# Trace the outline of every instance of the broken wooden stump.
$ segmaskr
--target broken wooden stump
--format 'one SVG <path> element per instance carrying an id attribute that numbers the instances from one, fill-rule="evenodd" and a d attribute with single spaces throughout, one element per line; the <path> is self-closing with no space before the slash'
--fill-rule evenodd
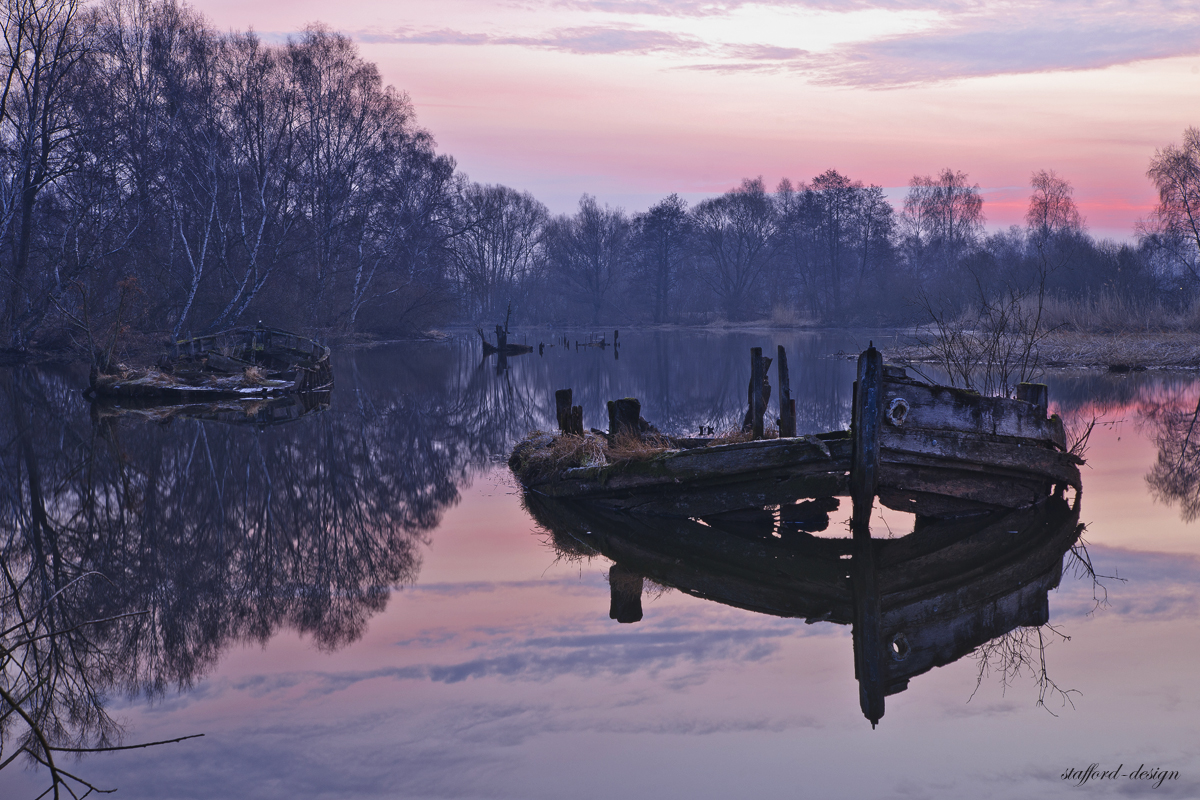
<path id="1" fill-rule="evenodd" d="M 765 433 L 763 419 L 771 394 L 771 390 L 767 375 L 772 359 L 762 357 L 762 348 L 751 348 L 751 377 L 748 387 L 748 409 L 743 421 L 742 431 L 751 434 L 754 439 L 762 439 Z"/>
<path id="2" fill-rule="evenodd" d="M 1048 388 L 1046 384 L 1022 382 L 1016 388 L 1016 399 L 1028 402 L 1040 410 L 1044 415 L 1048 410 Z"/>
<path id="3" fill-rule="evenodd" d="M 858 357 L 858 378 L 854 385 L 852 417 L 852 460 L 850 474 L 850 487 L 853 504 L 852 525 L 856 537 L 860 535 L 860 529 L 869 538 L 869 522 L 873 500 L 878 488 L 880 456 L 880 431 L 883 409 L 883 357 L 872 345 Z"/>
<path id="4" fill-rule="evenodd" d="M 583 420 L 583 411 L 582 406 L 576 405 L 571 407 L 568 413 L 566 421 L 567 423 L 563 433 L 581 436 L 584 434 Z"/>
<path id="5" fill-rule="evenodd" d="M 641 431 L 640 402 L 637 398 L 628 397 L 608 402 L 609 424 L 609 436 L 613 437 L 623 433 L 628 433 L 639 436 Z"/>
<path id="6" fill-rule="evenodd" d="M 796 408 L 795 399 L 791 397 L 790 384 L 790 379 L 785 348 L 781 344 L 777 348 L 778 362 L 777 366 L 778 380 L 780 388 L 780 414 L 778 422 L 779 436 L 783 438 L 796 436 Z"/>
<path id="7" fill-rule="evenodd" d="M 566 421 L 572 405 L 572 388 L 556 390 L 555 399 L 556 418 L 560 431 L 566 432 Z"/>

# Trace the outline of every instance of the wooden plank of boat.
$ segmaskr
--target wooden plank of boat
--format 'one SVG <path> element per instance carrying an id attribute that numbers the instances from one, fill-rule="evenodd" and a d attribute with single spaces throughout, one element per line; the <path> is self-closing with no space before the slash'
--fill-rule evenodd
<path id="1" fill-rule="evenodd" d="M 952 432 L 1010 438 L 1014 441 L 1044 443 L 1065 451 L 1066 439 L 1063 424 L 1057 416 L 1047 417 L 1045 410 L 1026 401 L 999 397 L 984 397 L 973 391 L 924 383 L 907 377 L 902 368 L 890 367 L 884 379 L 883 403 L 885 447 L 888 432 L 913 431 Z"/>

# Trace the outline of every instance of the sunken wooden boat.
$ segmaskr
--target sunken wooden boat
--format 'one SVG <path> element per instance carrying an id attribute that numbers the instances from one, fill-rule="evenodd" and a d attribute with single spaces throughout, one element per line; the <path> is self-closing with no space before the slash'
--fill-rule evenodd
<path id="1" fill-rule="evenodd" d="M 859 381 L 850 431 L 729 442 L 668 437 L 649 432 L 631 397 L 610 404 L 610 432 L 583 431 L 578 405 L 566 413 L 559 402 L 560 433 L 536 432 L 515 447 L 508 464 L 527 491 L 553 498 L 583 499 L 616 509 L 690 517 L 726 510 L 775 504 L 792 499 L 849 494 L 857 428 L 871 435 L 865 449 L 877 454 L 877 491 L 881 504 L 907 511 L 916 505 L 937 505 L 942 513 L 970 512 L 992 508 L 1020 508 L 1034 504 L 1055 486 L 1080 487 L 1080 458 L 1068 451 L 1063 423 L 1056 415 L 1048 416 L 1045 386 L 1022 383 L 1017 399 L 985 397 L 971 391 L 923 382 L 910 377 L 904 368 L 883 364 L 873 347 L 866 352 L 881 362 L 867 404 L 858 402 Z M 622 452 L 619 443 L 634 436 L 649 445 Z M 622 417 L 619 404 L 634 408 Z"/>
<path id="2" fill-rule="evenodd" d="M 1018 629 L 1041 626 L 1049 621 L 1048 593 L 1061 581 L 1064 558 L 1080 536 L 1078 492 L 1070 503 L 1060 492 L 1052 492 L 1025 508 L 1005 509 L 951 518 L 917 516 L 912 533 L 889 539 L 814 536 L 811 532 L 827 526 L 837 501 L 786 503 L 775 509 L 727 511 L 696 519 L 644 516 L 581 501 L 556 499 L 528 492 L 525 507 L 550 536 L 554 547 L 567 557 L 602 555 L 610 560 L 610 617 L 626 624 L 642 619 L 641 597 L 645 580 L 707 600 L 763 614 L 852 626 L 855 667 L 862 711 L 874 726 L 884 714 L 884 697 L 903 691 L 914 677 L 961 658 Z M 876 614 L 864 616 L 861 610 L 875 602 Z M 1016 648 L 1026 641 L 1018 636 L 1008 644 Z"/>
<path id="3" fill-rule="evenodd" d="M 232 400 L 254 401 L 294 394 L 330 392 L 333 380 L 329 348 L 311 339 L 286 331 L 260 326 L 241 328 L 175 341 L 154 367 L 136 368 L 118 365 L 109 370 L 93 369 L 87 394 L 90 398 L 139 402 L 143 404 L 210 403 Z"/>
<path id="4" fill-rule="evenodd" d="M 530 345 L 507 342 L 508 331 L 505 326 L 498 325 L 495 327 L 497 344 L 493 345 L 488 339 L 481 328 L 477 328 L 477 332 L 482 342 L 483 354 L 486 357 L 493 354 L 497 354 L 505 356 L 513 356 L 532 353 L 534 347 Z"/>

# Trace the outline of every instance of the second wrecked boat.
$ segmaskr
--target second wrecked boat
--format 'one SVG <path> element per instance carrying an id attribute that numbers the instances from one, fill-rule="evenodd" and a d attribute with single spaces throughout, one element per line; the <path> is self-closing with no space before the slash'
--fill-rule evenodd
<path id="1" fill-rule="evenodd" d="M 329 348 L 311 339 L 259 324 L 253 328 L 240 328 L 174 342 L 153 368 L 131 368 L 119 365 L 106 370 L 93 369 L 87 394 L 92 399 L 119 399 L 162 404 L 209 402 L 224 400 L 273 398 L 291 394 L 330 391 L 333 381 Z"/>

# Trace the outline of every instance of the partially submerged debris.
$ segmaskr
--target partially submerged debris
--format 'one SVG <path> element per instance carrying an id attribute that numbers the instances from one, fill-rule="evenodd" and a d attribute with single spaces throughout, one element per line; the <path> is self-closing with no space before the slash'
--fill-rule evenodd
<path id="1" fill-rule="evenodd" d="M 278 397 L 289 394 L 330 391 L 333 379 L 329 349 L 313 340 L 285 331 L 259 326 L 176 341 L 154 367 L 139 368 L 119 365 L 104 371 L 93 369 L 87 395 L 92 398 L 124 398 L 173 403 Z"/>
<path id="2" fill-rule="evenodd" d="M 849 494 L 856 453 L 851 433 L 843 431 L 800 437 L 754 438 L 754 431 L 719 439 L 690 439 L 662 436 L 638 416 L 640 406 L 631 398 L 610 403 L 610 432 L 568 433 L 582 430 L 566 391 L 556 397 L 562 434 L 539 432 L 516 447 L 509 463 L 522 485 L 545 496 L 594 500 L 614 508 L 687 516 L 780 502 L 779 498 L 818 497 Z M 877 452 L 878 475 L 864 496 L 879 494 L 882 503 L 908 512 L 936 506 L 938 515 L 973 509 L 1028 507 L 1054 485 L 1079 487 L 1079 458 L 1067 452 L 1064 428 L 1058 416 L 1047 416 L 1045 388 L 1031 384 L 1020 391 L 1026 399 L 987 398 L 969 391 L 928 384 L 910 378 L 902 368 L 884 365 L 878 372 L 870 411 L 856 403 L 852 429 L 871 432 L 872 447 L 860 446 L 864 459 Z"/>

